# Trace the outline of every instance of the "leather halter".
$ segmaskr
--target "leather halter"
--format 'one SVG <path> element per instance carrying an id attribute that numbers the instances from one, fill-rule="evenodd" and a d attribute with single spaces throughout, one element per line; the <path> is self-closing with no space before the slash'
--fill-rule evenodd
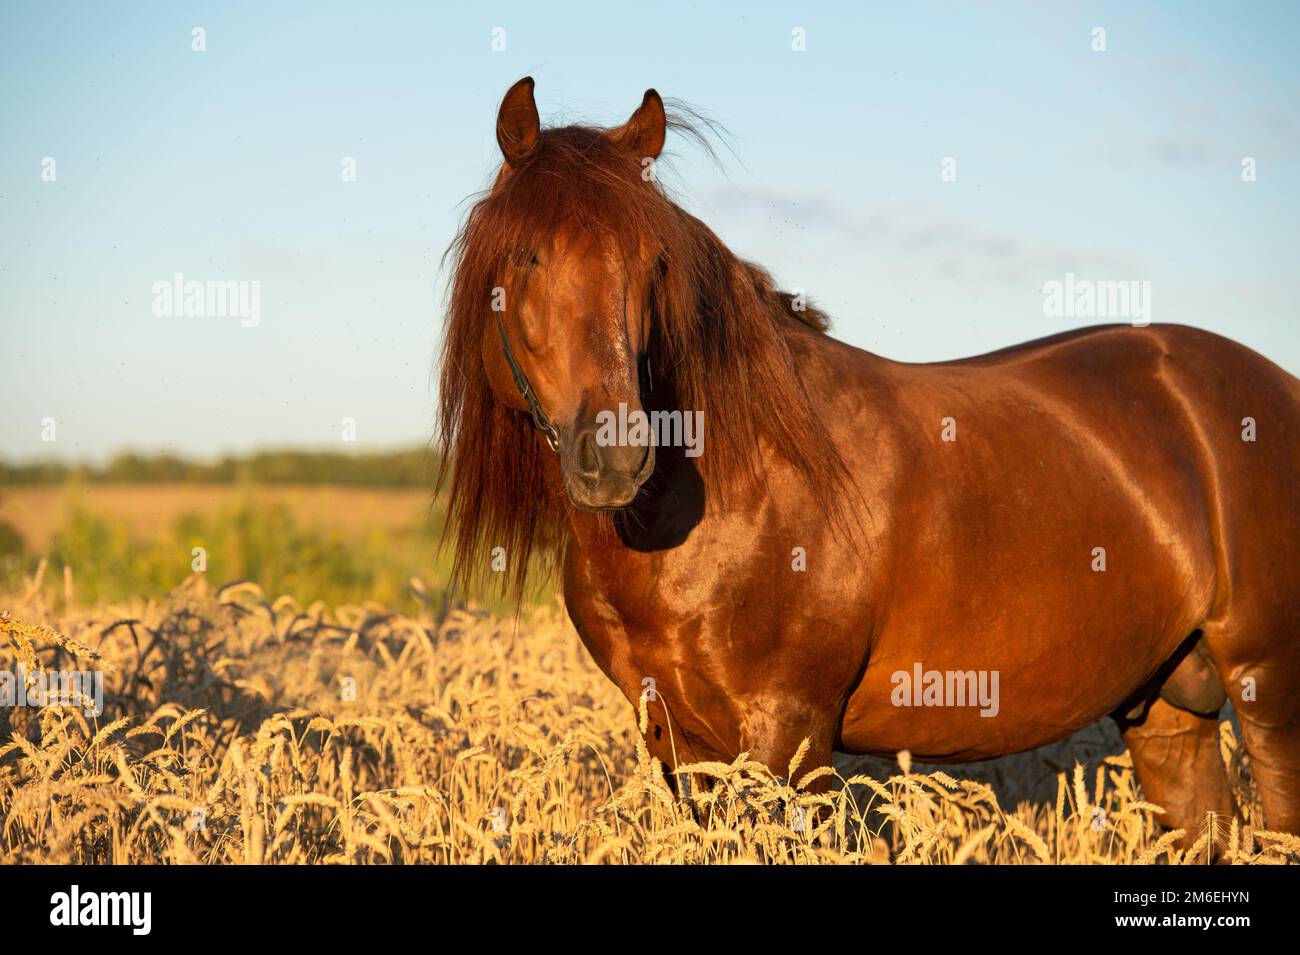
<path id="1" fill-rule="evenodd" d="M 511 347 L 500 311 L 494 311 L 503 347 L 503 352 L 511 371 L 514 383 L 527 405 L 534 425 L 543 435 L 552 451 L 558 453 L 559 447 L 558 432 L 542 407 L 527 377 L 517 360 Z"/>

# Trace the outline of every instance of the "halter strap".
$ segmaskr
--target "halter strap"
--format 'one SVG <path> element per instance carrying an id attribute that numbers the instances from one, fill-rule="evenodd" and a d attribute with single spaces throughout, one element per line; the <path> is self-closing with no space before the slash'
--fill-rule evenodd
<path id="1" fill-rule="evenodd" d="M 554 453 L 559 451 L 558 432 L 542 407 L 540 402 L 512 350 L 500 311 L 494 311 L 503 347 L 504 355 L 510 368 L 515 385 L 527 404 L 534 425 L 544 436 L 548 445 Z"/>

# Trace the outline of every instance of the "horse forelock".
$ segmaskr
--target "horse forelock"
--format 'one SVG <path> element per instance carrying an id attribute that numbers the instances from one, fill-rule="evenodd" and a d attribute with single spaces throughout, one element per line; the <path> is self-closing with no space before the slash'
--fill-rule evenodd
<path id="1" fill-rule="evenodd" d="M 803 472 L 808 487 L 832 515 L 841 515 L 849 476 L 805 390 L 787 338 L 797 323 L 823 333 L 829 324 L 825 314 L 776 289 L 768 272 L 735 256 L 705 224 L 678 206 L 643 164 L 594 127 L 571 126 L 546 130 L 537 151 L 518 168 L 506 168 L 471 208 L 447 253 L 452 267 L 441 359 L 439 440 L 443 462 L 438 484 L 449 478 L 446 538 L 454 544 L 453 580 L 472 583 L 490 564 L 494 548 L 503 547 L 512 573 L 506 576 L 517 598 L 523 593 L 531 557 L 553 560 L 568 537 L 567 503 L 562 490 L 546 481 L 547 456 L 526 415 L 501 405 L 492 394 L 480 351 L 494 287 L 504 287 L 511 302 L 508 262 L 522 250 L 537 248 L 561 230 L 606 237 L 631 261 L 644 258 L 647 248 L 658 260 L 651 286 L 659 353 L 651 356 L 655 373 L 671 380 L 681 411 L 703 411 L 707 436 L 706 453 L 696 461 L 712 493 L 753 484 L 763 468 L 760 446 L 783 455 Z M 673 129 L 690 128 L 683 119 L 673 118 Z"/>

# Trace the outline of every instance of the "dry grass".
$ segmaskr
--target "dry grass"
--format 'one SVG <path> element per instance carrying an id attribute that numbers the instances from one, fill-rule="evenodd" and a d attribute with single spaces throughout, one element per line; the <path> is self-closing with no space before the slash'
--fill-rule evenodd
<path id="1" fill-rule="evenodd" d="M 191 514 L 210 519 L 249 494 L 255 504 L 263 506 L 281 502 L 291 507 L 306 527 L 328 527 L 351 541 L 377 529 L 391 531 L 418 529 L 429 509 L 431 494 L 425 489 L 355 487 L 327 485 L 259 485 L 171 483 L 149 484 L 106 484 L 42 485 L 0 487 L 0 519 L 11 524 L 35 553 L 45 553 L 52 538 L 66 528 L 72 505 L 112 515 L 134 536 L 145 538 Z"/>
<path id="2" fill-rule="evenodd" d="M 1217 821 L 1186 855 L 1152 821 L 1157 808 L 1141 800 L 1126 754 L 1058 775 L 1055 800 L 1004 808 L 993 787 L 959 772 L 920 772 L 905 754 L 885 774 L 848 774 L 801 763 L 769 768 L 748 761 L 690 766 L 697 784 L 689 802 L 674 801 L 643 745 L 630 707 L 590 661 L 570 626 L 553 607 L 537 611 L 516 625 L 481 612 L 433 608 L 417 580 L 410 614 L 375 606 L 303 607 L 287 596 L 270 602 L 250 583 L 214 593 L 198 575 L 166 599 L 50 616 L 36 587 L 0 605 L 12 611 L 0 624 L 0 670 L 38 661 L 48 668 L 114 667 L 105 677 L 105 713 L 91 720 L 78 708 L 0 708 L 0 862 L 184 863 L 1114 863 L 1203 861 L 1213 837 L 1234 862 L 1285 862 L 1300 859 L 1300 840 Z M 1224 754 L 1249 818 L 1258 818 L 1231 725 L 1224 723 Z M 801 787 L 828 773 L 838 782 L 830 794 L 811 795 Z"/>

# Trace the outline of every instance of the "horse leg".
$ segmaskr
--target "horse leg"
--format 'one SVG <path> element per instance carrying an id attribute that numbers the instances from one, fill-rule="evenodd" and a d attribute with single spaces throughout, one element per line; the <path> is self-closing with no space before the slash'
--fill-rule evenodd
<path id="1" fill-rule="evenodd" d="M 1265 640 L 1259 635 L 1280 633 L 1297 634 L 1297 621 L 1289 615 L 1262 625 L 1219 626 L 1207 632 L 1217 660 L 1217 666 L 1241 726 L 1243 742 L 1262 805 L 1264 828 L 1300 835 L 1300 694 L 1300 640 Z"/>
<path id="2" fill-rule="evenodd" d="M 1264 825 L 1270 830 L 1300 834 L 1300 723 L 1270 725 L 1262 722 L 1254 722 L 1243 716 L 1241 724 L 1245 746 L 1251 760 L 1250 767 L 1258 784 L 1264 815 Z"/>
<path id="3" fill-rule="evenodd" d="M 816 769 L 831 765 L 837 714 L 816 707 L 800 705 L 795 701 L 783 701 L 774 707 L 775 701 L 767 700 L 765 705 L 756 706 L 742 717 L 740 723 L 740 751 L 749 753 L 751 759 L 764 764 L 779 778 L 789 772 L 789 765 L 806 738 L 810 746 L 800 759 L 790 780 L 792 786 L 804 775 Z M 824 792 L 830 787 L 830 777 L 823 776 L 809 784 L 808 792 Z"/>
<path id="4" fill-rule="evenodd" d="M 1234 675 L 1233 703 L 1241 726 L 1244 746 L 1250 758 L 1250 769 L 1257 783 L 1266 829 L 1300 835 L 1300 702 L 1296 695 L 1298 682 L 1293 668 L 1272 668 L 1260 666 L 1238 667 Z"/>
<path id="5" fill-rule="evenodd" d="M 1211 810 L 1226 824 L 1235 816 L 1236 809 L 1219 748 L 1219 725 L 1217 716 L 1193 713 L 1159 697 L 1152 701 L 1143 715 L 1133 720 L 1117 716 L 1125 742 L 1130 750 L 1136 775 L 1147 800 L 1161 806 L 1165 811 L 1158 822 L 1171 829 L 1183 829 L 1182 847 L 1186 848 L 1196 841 Z"/>
<path id="6" fill-rule="evenodd" d="M 750 759 L 762 763 L 778 778 L 784 778 L 789 772 L 788 784 L 794 788 L 800 779 L 814 770 L 831 765 L 835 730 L 835 715 L 787 701 L 775 712 L 765 707 L 752 709 L 741 721 L 740 750 L 750 754 Z M 824 817 L 823 807 L 816 807 L 809 811 L 793 806 L 786 806 L 783 811 L 785 823 L 798 831 L 811 833 Z M 827 773 L 811 781 L 803 792 L 822 793 L 830 790 L 833 777 Z M 806 738 L 810 745 L 791 774 L 790 764 Z"/>

